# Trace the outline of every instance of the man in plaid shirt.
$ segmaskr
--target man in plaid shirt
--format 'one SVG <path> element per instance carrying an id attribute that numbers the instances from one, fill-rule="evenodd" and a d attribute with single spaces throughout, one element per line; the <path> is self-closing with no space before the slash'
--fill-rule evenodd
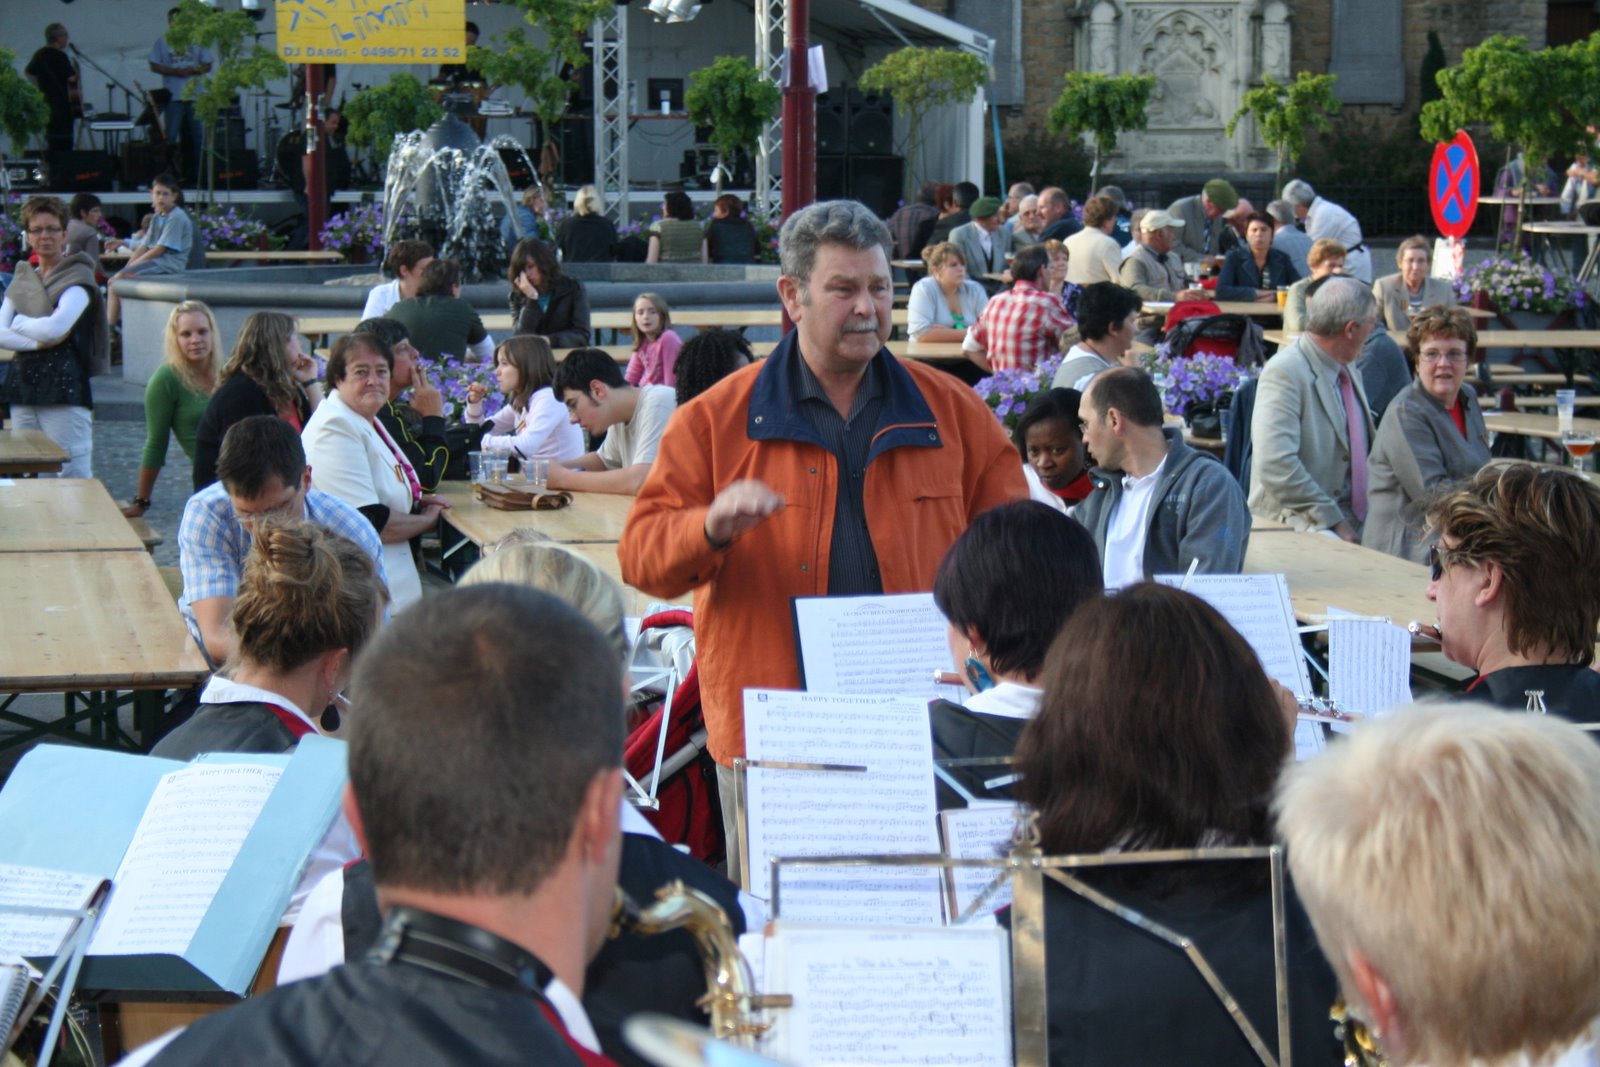
<path id="1" fill-rule="evenodd" d="M 1024 248 L 1015 255 L 1011 269 L 1015 282 L 1012 288 L 993 297 L 985 308 L 972 335 L 965 344 L 970 352 L 973 343 L 986 354 L 989 370 L 1031 369 L 1042 360 L 1061 351 L 1061 337 L 1075 325 L 1072 317 L 1057 297 L 1037 285 L 1048 264 L 1049 254 L 1042 243 Z"/>
<path id="2" fill-rule="evenodd" d="M 335 497 L 310 488 L 310 471 L 298 433 L 286 422 L 273 416 L 252 416 L 233 425 L 223 439 L 217 466 L 219 480 L 192 496 L 186 505 L 178 533 L 183 590 L 178 607 L 194 638 L 214 668 L 223 664 L 231 650 L 232 636 L 229 621 L 231 607 L 251 544 L 252 524 L 263 519 L 305 519 L 353 541 L 372 557 L 379 576 L 387 582 L 381 545 L 373 524 L 360 511 Z"/>

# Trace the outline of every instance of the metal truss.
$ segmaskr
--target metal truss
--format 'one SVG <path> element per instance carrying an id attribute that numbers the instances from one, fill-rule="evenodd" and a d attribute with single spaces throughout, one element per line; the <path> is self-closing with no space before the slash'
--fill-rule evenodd
<path id="1" fill-rule="evenodd" d="M 628 96 L 627 5 L 619 4 L 594 21 L 591 37 L 593 43 L 594 115 L 594 138 L 595 184 L 605 204 L 605 212 L 619 228 L 627 221 L 629 209 L 629 172 L 628 145 L 630 102 Z M 608 82 L 613 91 L 607 92 Z"/>
<path id="2" fill-rule="evenodd" d="M 782 72 L 788 28 L 787 0 L 754 0 L 755 30 L 755 63 L 759 71 L 782 88 L 783 84 Z M 756 211 L 764 216 L 776 211 L 781 203 L 781 166 L 782 124 L 780 118 L 770 123 L 762 130 L 758 140 L 755 164 L 755 186 L 753 194 Z"/>

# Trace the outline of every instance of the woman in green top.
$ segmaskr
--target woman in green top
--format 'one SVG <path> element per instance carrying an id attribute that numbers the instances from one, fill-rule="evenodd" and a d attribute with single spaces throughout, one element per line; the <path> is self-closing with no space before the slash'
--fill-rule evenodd
<path id="1" fill-rule="evenodd" d="M 153 490 L 167 453 L 170 434 L 175 434 L 186 456 L 193 460 L 197 427 L 217 384 L 221 355 L 216 321 L 210 308 L 200 301 L 184 301 L 175 307 L 169 317 L 165 333 L 165 363 L 150 377 L 145 394 L 147 437 L 142 455 L 137 494 L 124 514 L 130 517 L 141 517 L 150 506 Z"/>
<path id="2" fill-rule="evenodd" d="M 650 230 L 646 263 L 707 262 L 702 230 L 696 221 L 692 202 L 685 192 L 674 190 L 667 193 L 663 202 L 663 218 L 653 224 Z"/>

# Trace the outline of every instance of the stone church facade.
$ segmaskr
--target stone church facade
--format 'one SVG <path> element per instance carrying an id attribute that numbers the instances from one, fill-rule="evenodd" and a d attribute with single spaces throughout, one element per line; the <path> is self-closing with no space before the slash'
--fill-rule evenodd
<path id="1" fill-rule="evenodd" d="M 1343 120 L 1396 126 L 1410 121 L 1417 111 L 1421 69 L 1430 29 L 1439 35 L 1447 63 L 1455 63 L 1467 48 L 1496 33 L 1525 35 L 1535 47 L 1544 45 L 1553 0 L 1085 0 L 978 0 L 915 0 L 921 6 L 964 22 L 981 9 L 984 30 L 997 36 L 997 81 L 993 91 L 1007 138 L 1026 127 L 1044 127 L 1049 108 L 1059 94 L 1061 75 L 1070 70 L 1151 73 L 1158 79 L 1145 132 L 1124 136 L 1114 169 L 1160 173 L 1213 169 L 1240 172 L 1271 170 L 1272 160 L 1246 121 L 1231 139 L 1223 130 L 1244 94 L 1265 72 L 1285 80 L 1300 71 L 1339 74 L 1338 92 L 1346 105 Z"/>

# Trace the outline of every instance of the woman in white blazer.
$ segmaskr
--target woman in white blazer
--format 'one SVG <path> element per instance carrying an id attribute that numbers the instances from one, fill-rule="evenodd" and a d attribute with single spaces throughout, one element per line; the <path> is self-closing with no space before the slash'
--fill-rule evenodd
<path id="1" fill-rule="evenodd" d="M 384 547 L 384 565 L 390 588 L 392 612 L 402 611 L 421 597 L 421 583 L 410 545 L 411 539 L 436 527 L 440 513 L 449 503 L 442 498 L 424 495 L 413 467 L 376 418 L 388 397 L 394 355 L 380 339 L 370 334 L 350 334 L 337 339 L 326 370 L 330 394 L 308 421 L 302 437 L 314 487 L 358 508 L 373 524 Z"/>

